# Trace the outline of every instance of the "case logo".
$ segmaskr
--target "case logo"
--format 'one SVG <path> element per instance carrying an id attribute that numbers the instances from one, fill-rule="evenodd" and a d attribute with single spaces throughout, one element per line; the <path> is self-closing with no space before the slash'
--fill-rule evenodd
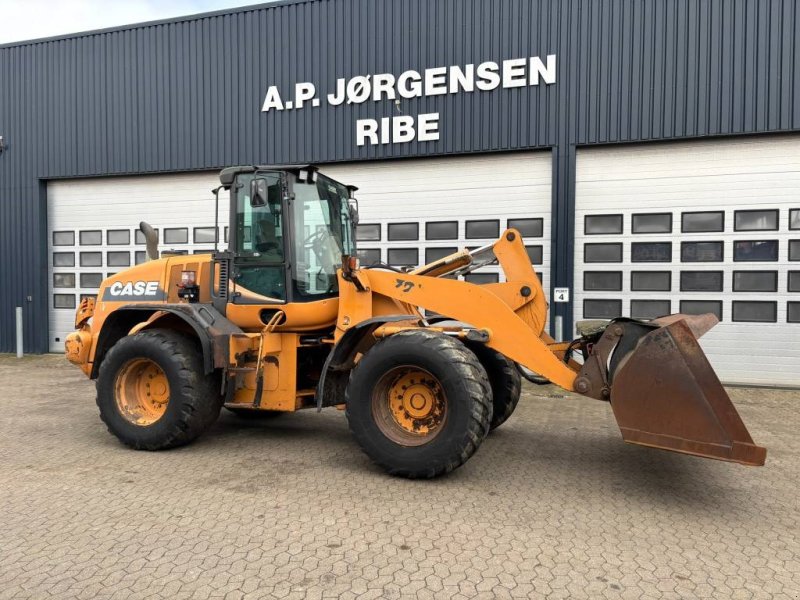
<path id="1" fill-rule="evenodd" d="M 159 281 L 141 281 L 115 282 L 106 288 L 102 299 L 115 301 L 122 300 L 161 300 L 165 299 L 164 292 L 159 287 Z"/>

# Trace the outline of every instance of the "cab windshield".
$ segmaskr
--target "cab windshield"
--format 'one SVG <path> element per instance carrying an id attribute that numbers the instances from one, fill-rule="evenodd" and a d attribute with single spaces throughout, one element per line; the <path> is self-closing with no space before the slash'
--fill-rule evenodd
<path id="1" fill-rule="evenodd" d="M 291 204 L 294 238 L 295 267 L 293 271 L 293 284 L 297 295 L 301 297 L 317 297 L 335 294 L 338 290 L 336 271 L 341 265 L 343 254 L 354 255 L 353 230 L 349 212 L 348 191 L 346 187 L 318 173 L 315 183 L 297 182 L 294 187 L 294 198 Z"/>

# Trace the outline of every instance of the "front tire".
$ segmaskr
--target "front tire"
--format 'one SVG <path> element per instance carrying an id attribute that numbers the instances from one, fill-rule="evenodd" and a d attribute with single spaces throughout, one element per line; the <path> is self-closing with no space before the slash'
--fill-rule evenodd
<path id="1" fill-rule="evenodd" d="M 414 478 L 430 478 L 453 471 L 469 459 L 477 450 L 488 432 L 492 416 L 492 395 L 486 372 L 474 353 L 458 341 L 442 334 L 419 329 L 405 331 L 381 340 L 365 353 L 352 372 L 346 393 L 346 412 L 350 428 L 361 448 L 377 464 L 393 475 Z"/>
<path id="2" fill-rule="evenodd" d="M 211 426 L 218 416 L 223 400 L 219 387 L 219 377 L 204 374 L 201 352 L 193 340 L 173 331 L 153 329 L 122 338 L 112 347 L 101 364 L 97 381 L 97 402 L 101 418 L 110 430 L 122 443 L 139 450 L 160 450 L 188 444 Z"/>

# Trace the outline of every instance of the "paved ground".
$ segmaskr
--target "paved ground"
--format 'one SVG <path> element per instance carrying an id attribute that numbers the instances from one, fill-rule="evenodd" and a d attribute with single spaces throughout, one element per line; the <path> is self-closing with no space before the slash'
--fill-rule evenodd
<path id="1" fill-rule="evenodd" d="M 526 388 L 526 398 L 510 421 L 487 439 L 479 453 L 461 470 L 435 482 L 391 479 L 369 464 L 350 437 L 343 413 L 333 410 L 290 415 L 266 424 L 245 423 L 225 414 L 210 433 L 188 448 L 158 454 L 124 449 L 101 425 L 94 404 L 94 386 L 57 356 L 23 359 L 0 358 L 0 598 L 401 598 L 533 597 L 572 598 L 800 598 L 800 460 L 800 392 L 732 389 L 733 397 L 756 440 L 770 448 L 767 467 L 755 469 L 623 445 L 607 404 L 560 395 L 554 388 Z"/>

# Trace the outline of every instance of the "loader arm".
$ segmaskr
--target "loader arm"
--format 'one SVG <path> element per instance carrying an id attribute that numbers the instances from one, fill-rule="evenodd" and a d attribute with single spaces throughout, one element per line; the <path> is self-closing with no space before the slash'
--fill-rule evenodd
<path id="1" fill-rule="evenodd" d="M 371 295 L 376 294 L 442 314 L 488 332 L 489 336 L 488 345 L 516 362 L 540 374 L 566 390 L 573 390 L 577 373 L 560 359 L 548 343 L 550 338 L 543 333 L 546 320 L 547 305 L 541 285 L 532 267 L 519 233 L 510 228 L 493 246 L 494 253 L 503 269 L 507 279 L 505 283 L 477 285 L 451 279 L 374 269 L 358 271 L 357 275 L 365 289 L 359 292 L 355 286 L 342 286 L 340 318 L 350 322 L 350 315 L 364 315 L 370 313 L 366 305 L 372 302 Z"/>

